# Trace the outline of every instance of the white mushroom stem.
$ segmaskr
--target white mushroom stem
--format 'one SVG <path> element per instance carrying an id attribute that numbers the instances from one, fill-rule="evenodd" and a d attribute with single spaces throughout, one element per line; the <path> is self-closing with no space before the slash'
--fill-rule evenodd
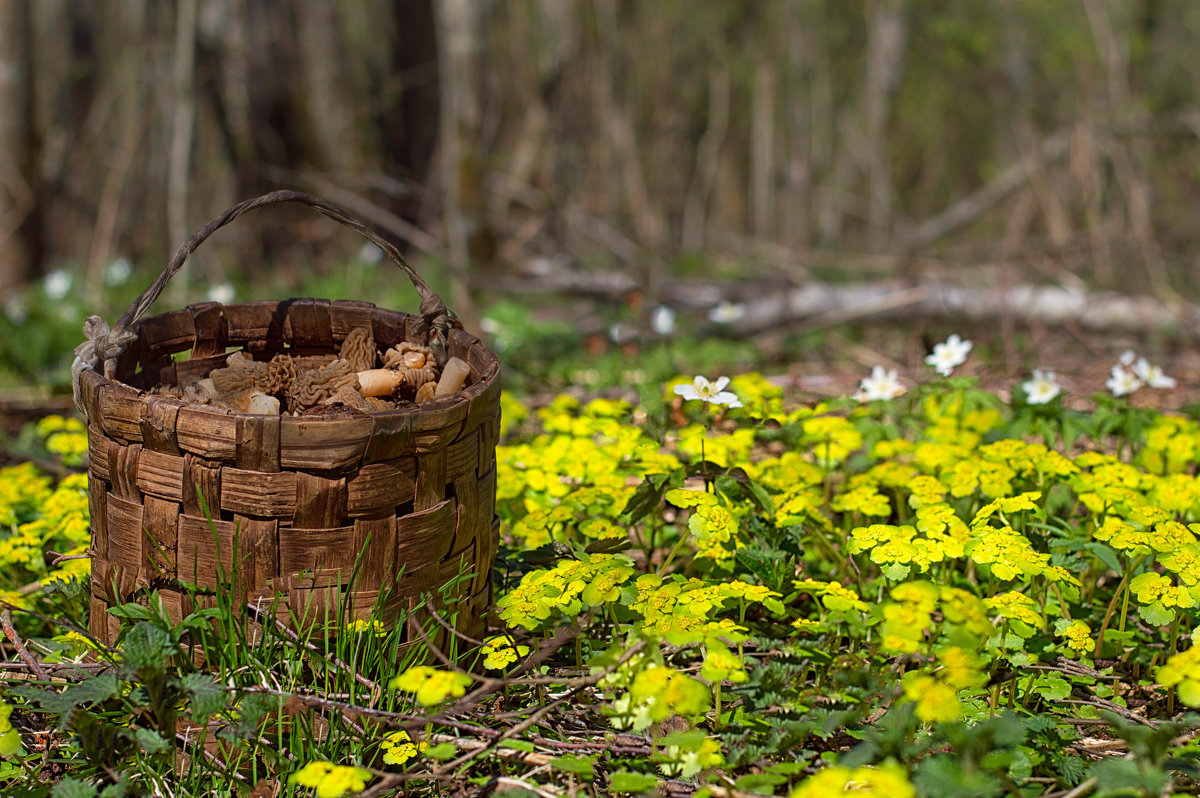
<path id="1" fill-rule="evenodd" d="M 386 369 L 373 369 L 357 372 L 360 393 L 364 396 L 390 396 L 403 381 L 403 374 L 398 370 Z"/>
<path id="2" fill-rule="evenodd" d="M 456 357 L 452 357 L 447 362 L 442 371 L 434 396 L 438 398 L 450 395 L 459 391 L 465 382 L 470 371 L 469 365 L 464 361 Z"/>
<path id="3" fill-rule="evenodd" d="M 246 413 L 248 414 L 279 415 L 280 411 L 280 403 L 278 399 L 272 396 L 257 391 L 252 394 Z"/>

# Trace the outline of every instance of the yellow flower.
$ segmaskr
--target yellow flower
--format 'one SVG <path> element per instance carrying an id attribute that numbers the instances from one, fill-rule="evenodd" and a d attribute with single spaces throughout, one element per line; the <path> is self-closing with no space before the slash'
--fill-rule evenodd
<path id="1" fill-rule="evenodd" d="M 387 636 L 387 629 L 381 621 L 375 620 L 368 621 L 363 619 L 355 619 L 346 626 L 347 631 L 354 634 L 368 632 L 372 633 L 375 637 L 380 638 Z"/>
<path id="2" fill-rule="evenodd" d="M 925 722 L 952 722 L 959 718 L 962 708 L 955 689 L 933 677 L 912 671 L 904 681 L 905 698 L 916 703 L 915 711 L 918 718 Z"/>
<path id="3" fill-rule="evenodd" d="M 471 678 L 464 674 L 440 670 L 424 665 L 411 667 L 403 673 L 393 678 L 388 687 L 415 694 L 416 700 L 424 706 L 431 706 L 439 703 L 450 697 L 460 697 L 464 695 L 467 687 L 471 684 Z"/>
<path id="4" fill-rule="evenodd" d="M 981 685 L 987 680 L 982 671 L 984 663 L 977 657 L 963 648 L 956 646 L 948 646 L 938 651 L 937 658 L 942 667 L 937 674 L 939 679 L 955 689 L 965 689 Z"/>
<path id="5" fill-rule="evenodd" d="M 864 515 L 871 516 L 888 517 L 891 513 L 891 506 L 887 497 L 880 493 L 874 486 L 868 485 L 852 489 L 835 497 L 831 504 L 832 509 L 839 512 L 859 512 Z"/>
<path id="6" fill-rule="evenodd" d="M 701 678 L 711 682 L 718 682 L 726 680 L 736 683 L 742 683 L 748 679 L 742 659 L 723 646 L 714 644 L 706 651 L 700 672 Z"/>
<path id="7" fill-rule="evenodd" d="M 827 466 L 841 462 L 852 452 L 862 447 L 863 437 L 850 421 L 842 417 L 825 415 L 808 419 L 801 424 L 807 446 L 821 464 Z"/>
<path id="8" fill-rule="evenodd" d="M 1068 647 L 1075 653 L 1082 656 L 1090 654 L 1095 648 L 1095 641 L 1092 637 L 1091 630 L 1085 622 L 1078 620 L 1067 622 L 1063 619 L 1055 624 L 1056 630 L 1060 637 L 1064 637 Z"/>
<path id="9" fill-rule="evenodd" d="M 401 765 L 427 749 L 427 743 L 423 741 L 414 744 L 409 733 L 403 730 L 399 730 L 385 735 L 380 747 L 384 751 L 383 760 L 386 764 Z"/>
<path id="10" fill-rule="evenodd" d="M 516 644 L 512 637 L 505 635 L 495 635 L 486 640 L 480 650 L 480 654 L 484 656 L 483 664 L 486 669 L 503 671 L 516 662 L 519 658 L 528 655 L 531 647 L 521 644 Z"/>
<path id="11" fill-rule="evenodd" d="M 1035 628 L 1040 628 L 1044 623 L 1037 604 L 1032 598 L 1018 591 L 1011 591 L 984 599 L 984 604 L 992 611 L 1002 617 L 1018 621 Z"/>
<path id="12" fill-rule="evenodd" d="M 1181 701 L 1190 707 L 1200 707 L 1200 646 L 1194 646 L 1183 652 L 1171 656 L 1164 665 L 1157 669 L 1156 678 L 1159 684 L 1165 687 L 1176 687 Z"/>
<path id="13" fill-rule="evenodd" d="M 793 585 L 797 590 L 809 592 L 815 596 L 819 596 L 822 604 L 830 611 L 850 611 L 867 612 L 869 607 L 854 589 L 842 585 L 839 581 L 825 582 L 810 580 L 794 580 Z"/>
<path id="14" fill-rule="evenodd" d="M 289 782 L 306 787 L 314 788 L 317 798 L 338 798 L 348 793 L 357 793 L 364 790 L 367 782 L 371 777 L 370 771 L 357 767 L 338 765 L 322 761 L 314 761 L 307 764 L 289 778 Z"/>
<path id="15" fill-rule="evenodd" d="M 915 790 L 908 780 L 903 767 L 889 760 L 879 767 L 862 766 L 853 769 L 840 766 L 829 767 L 808 778 L 789 794 L 789 798 L 829 798 L 841 794 L 851 795 L 855 798 L 916 798 Z"/>

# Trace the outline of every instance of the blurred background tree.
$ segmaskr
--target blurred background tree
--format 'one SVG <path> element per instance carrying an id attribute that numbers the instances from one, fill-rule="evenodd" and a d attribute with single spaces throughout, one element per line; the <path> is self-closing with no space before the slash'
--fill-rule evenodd
<path id="1" fill-rule="evenodd" d="M 468 280 L 517 274 L 552 282 L 566 267 L 624 274 L 642 298 L 654 303 L 669 278 L 753 273 L 792 283 L 835 273 L 905 275 L 997 264 L 1037 280 L 1173 296 L 1192 287 L 1197 238 L 1191 205 L 1200 190 L 1200 62 L 1194 56 L 1200 6 L 1190 0 L 972 0 L 958 4 L 926 0 L 801 0 L 757 3 L 608 0 L 415 0 L 326 2 L 233 0 L 0 0 L 0 283 L 7 292 L 60 267 L 80 276 L 90 295 L 118 255 L 140 265 L 161 264 L 185 234 L 237 200 L 285 185 L 321 193 L 450 269 L 452 305 L 469 308 Z M 253 277 L 255 263 L 337 267 L 358 244 L 299 213 L 254 222 L 199 259 L 196 269 L 209 281 Z"/>

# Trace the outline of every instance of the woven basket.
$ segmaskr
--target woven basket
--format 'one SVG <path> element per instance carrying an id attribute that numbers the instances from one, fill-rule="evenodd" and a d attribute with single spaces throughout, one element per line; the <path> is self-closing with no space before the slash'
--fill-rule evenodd
<path id="1" fill-rule="evenodd" d="M 110 331 L 99 317 L 89 319 L 73 372 L 77 403 L 88 421 L 92 565 L 89 631 L 103 642 L 114 642 L 120 622 L 106 610 L 156 591 L 176 619 L 211 601 L 222 573 L 241 601 L 269 610 L 285 623 L 341 608 L 341 618 L 362 619 L 381 601 L 381 620 L 390 627 L 401 616 L 408 619 L 408 646 L 420 642 L 414 625 L 427 620 L 422 604 L 452 582 L 442 609 L 455 615 L 458 632 L 478 638 L 491 600 L 491 568 L 496 548 L 495 447 L 499 433 L 499 360 L 477 339 L 456 326 L 444 304 L 391 245 L 324 200 L 293 192 L 278 192 L 241 203 L 212 221 L 182 246 L 166 269 Z M 143 319 L 142 315 L 194 249 L 213 232 L 250 209 L 282 202 L 301 202 L 372 240 L 407 273 L 423 298 L 419 317 L 380 308 L 366 302 L 296 299 L 223 305 L 212 301 Z M 223 365 L 230 348 L 244 348 L 258 360 L 285 351 L 297 357 L 335 354 L 350 330 L 369 325 L 381 349 L 406 340 L 430 344 L 440 359 L 459 357 L 471 366 L 466 386 L 456 395 L 388 412 L 330 418 L 230 414 L 148 391 L 158 384 L 186 384 Z M 440 629 L 431 642 L 445 644 L 444 629 Z M 190 359 L 172 358 L 190 350 Z"/>

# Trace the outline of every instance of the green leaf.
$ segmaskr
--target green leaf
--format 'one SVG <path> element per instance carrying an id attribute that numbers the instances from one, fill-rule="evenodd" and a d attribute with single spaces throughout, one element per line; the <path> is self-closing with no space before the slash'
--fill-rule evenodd
<path id="1" fill-rule="evenodd" d="M 144 621 L 135 625 L 126 636 L 122 648 L 122 660 L 126 669 L 133 672 L 138 672 L 144 669 L 155 671 L 164 671 L 178 651 L 167 632 L 159 627 Z"/>
<path id="2" fill-rule="evenodd" d="M 442 761 L 454 758 L 457 754 L 457 749 L 451 742 L 445 742 L 429 748 L 423 753 L 430 757 Z"/>
<path id="3" fill-rule="evenodd" d="M 609 789 L 614 792 L 622 792 L 641 793 L 653 789 L 659 783 L 659 779 L 654 775 L 624 771 L 618 771 L 610 775 L 609 784 Z"/>
<path id="4" fill-rule="evenodd" d="M 532 752 L 536 750 L 536 745 L 529 741 L 518 739 L 509 739 L 500 743 L 498 747 L 525 752 Z"/>
<path id="5" fill-rule="evenodd" d="M 108 612 L 116 617 L 129 619 L 142 620 L 152 620 L 156 617 L 154 612 L 149 607 L 132 602 L 111 607 Z"/>
<path id="6" fill-rule="evenodd" d="M 1112 571 L 1118 574 L 1122 573 L 1123 568 L 1115 552 L 1107 545 L 1094 541 L 1090 541 L 1084 545 L 1085 549 L 1093 554 L 1108 568 Z"/>
<path id="7" fill-rule="evenodd" d="M 775 787 L 788 782 L 788 777 L 781 774 L 769 772 L 763 772 L 743 776 L 736 781 L 735 786 L 738 790 L 769 794 L 774 794 Z"/>
<path id="8" fill-rule="evenodd" d="M 596 757 L 559 756 L 550 760 L 549 765 L 555 769 L 574 774 L 591 776 L 594 775 L 594 766 Z"/>
<path id="9" fill-rule="evenodd" d="M 224 687 L 216 682 L 210 675 L 201 673 L 189 673 L 184 676 L 181 681 L 182 690 L 190 697 L 190 715 L 197 721 L 201 723 L 227 706 L 228 693 Z"/>
<path id="10" fill-rule="evenodd" d="M 1138 610 L 1139 616 L 1148 623 L 1154 626 L 1165 626 L 1170 624 L 1174 621 L 1176 614 L 1174 609 L 1166 607 L 1160 602 L 1156 602 L 1146 605 L 1139 605 Z"/>
<path id="11" fill-rule="evenodd" d="M 589 554 L 598 554 L 596 553 L 609 554 L 616 553 L 630 549 L 632 546 L 632 541 L 627 537 L 614 537 L 597 540 L 591 543 L 585 548 L 585 552 Z"/>
<path id="12" fill-rule="evenodd" d="M 889 579 L 897 582 L 902 581 L 907 578 L 910 572 L 910 566 L 902 563 L 890 563 L 881 566 L 882 573 Z"/>
<path id="13" fill-rule="evenodd" d="M 64 691 L 64 698 L 70 701 L 72 705 L 92 705 L 120 695 L 124 682 L 116 674 L 106 673 L 86 679 Z"/>
<path id="14" fill-rule="evenodd" d="M 1047 701 L 1057 701 L 1069 697 L 1071 693 L 1071 686 L 1063 677 L 1054 673 L 1039 676 L 1035 679 L 1033 688 L 1035 692 Z"/>
<path id="15" fill-rule="evenodd" d="M 691 729 L 685 731 L 677 732 L 667 735 L 659 739 L 658 743 L 663 746 L 677 746 L 682 749 L 687 750 L 691 750 L 696 748 L 703 742 L 706 737 L 706 733 L 700 729 Z"/>
<path id="16" fill-rule="evenodd" d="M 65 777 L 54 784 L 50 793 L 53 798 L 95 798 L 97 791 L 96 786 L 73 777 Z"/>
<path id="17" fill-rule="evenodd" d="M 142 750 L 151 755 L 162 753 L 171 748 L 172 744 L 156 732 L 145 728 L 136 728 L 133 732 L 134 739 L 137 744 Z"/>
<path id="18" fill-rule="evenodd" d="M 660 506 L 668 485 L 668 476 L 661 474 L 655 474 L 649 476 L 637 487 L 620 514 L 627 523 L 636 523 L 654 511 Z"/>

